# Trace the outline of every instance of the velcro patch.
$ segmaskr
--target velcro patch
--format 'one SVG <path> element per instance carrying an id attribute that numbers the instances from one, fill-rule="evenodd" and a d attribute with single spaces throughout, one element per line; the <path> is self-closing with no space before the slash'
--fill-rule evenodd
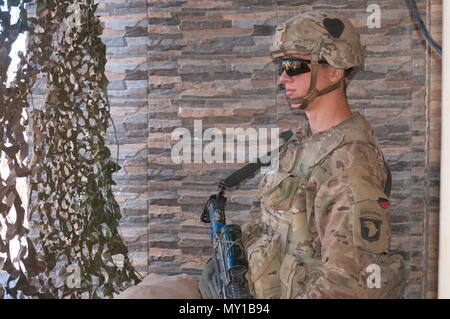
<path id="1" fill-rule="evenodd" d="M 284 40 L 286 30 L 287 26 L 286 24 L 282 24 L 277 27 L 277 28 L 274 36 L 272 41 L 272 45 L 270 49 L 270 51 L 273 57 L 277 58 L 283 56 L 282 47 Z"/>
<path id="2" fill-rule="evenodd" d="M 327 31 L 335 38 L 340 38 L 340 37 L 344 31 L 345 27 L 344 23 L 339 19 L 335 18 L 334 19 L 326 18 L 323 20 L 323 24 Z"/>

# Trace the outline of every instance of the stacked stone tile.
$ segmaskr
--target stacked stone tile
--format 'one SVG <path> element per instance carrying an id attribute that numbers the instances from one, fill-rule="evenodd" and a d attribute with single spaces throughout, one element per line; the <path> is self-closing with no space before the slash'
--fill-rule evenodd
<path id="1" fill-rule="evenodd" d="M 110 82 L 108 91 L 114 125 L 110 125 L 108 132 L 111 150 L 114 158 L 118 152 L 119 162 L 122 168 L 114 177 L 117 184 L 114 188 L 116 199 L 121 206 L 121 210 L 123 217 L 121 221 L 121 230 L 137 270 L 142 273 L 146 273 L 148 269 L 148 179 L 147 174 L 148 132 L 147 125 L 148 103 L 148 59 L 147 55 L 148 35 L 148 28 L 147 5 L 146 1 L 136 1 L 128 2 L 116 0 L 101 0 L 97 12 L 101 17 L 104 28 L 102 39 L 107 46 L 107 59 L 106 74 Z"/>
<path id="2" fill-rule="evenodd" d="M 381 7 L 381 28 L 368 28 L 367 20 L 371 13 L 366 10 L 371 1 L 342 1 L 248 0 L 101 0 L 97 11 L 105 25 L 103 38 L 107 46 L 109 93 L 119 146 L 119 161 L 122 169 L 115 177 L 116 183 L 115 192 L 122 209 L 122 231 L 137 269 L 143 274 L 154 272 L 168 275 L 182 273 L 199 275 L 211 252 L 209 225 L 201 224 L 199 217 L 207 198 L 216 191 L 218 181 L 243 165 L 239 163 L 175 163 L 171 157 L 172 146 L 179 141 L 171 138 L 173 130 L 186 127 L 194 137 L 194 121 L 202 120 L 203 131 L 214 126 L 224 133 L 226 128 L 267 128 L 280 127 L 281 131 L 295 127 L 306 119 L 302 113 L 291 111 L 286 103 L 283 90 L 277 83 L 276 68 L 267 54 L 276 25 L 303 10 L 324 9 L 348 16 L 360 31 L 366 50 L 366 65 L 353 78 L 348 89 L 348 96 L 353 111 L 358 111 L 368 118 L 383 149 L 393 175 L 392 202 L 392 248 L 402 251 L 408 266 L 407 298 L 435 297 L 436 283 L 438 192 L 439 180 L 440 58 L 431 53 L 414 20 L 407 1 L 380 0 L 375 3 Z M 239 187 L 228 191 L 227 217 L 229 223 L 243 223 L 258 214 L 258 203 L 254 198 L 261 173 Z M 418 0 L 417 4 L 421 15 L 435 34 L 440 35 L 440 13 L 442 0 Z M 113 155 L 118 150 L 111 125 L 109 139 Z"/>

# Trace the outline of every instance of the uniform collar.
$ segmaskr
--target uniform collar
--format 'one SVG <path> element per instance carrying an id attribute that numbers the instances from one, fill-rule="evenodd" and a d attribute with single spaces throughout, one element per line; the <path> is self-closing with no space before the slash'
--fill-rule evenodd
<path id="1" fill-rule="evenodd" d="M 308 121 L 307 126 L 308 131 L 309 129 L 309 136 L 313 136 L 323 134 L 331 134 L 329 133 L 335 130 L 344 130 L 348 128 L 354 127 L 355 124 L 359 124 L 364 122 L 364 119 L 359 112 L 352 112 L 352 116 L 351 116 L 338 124 L 332 127 L 327 130 L 319 132 L 313 132 L 310 126 Z"/>
<path id="2" fill-rule="evenodd" d="M 325 131 L 315 133 L 315 134 L 312 133 L 308 123 L 306 127 L 295 132 L 297 137 L 304 136 L 302 152 L 294 170 L 294 172 L 300 176 L 304 176 L 309 171 L 311 167 L 316 165 L 321 162 L 324 158 L 341 144 L 344 142 L 344 139 L 347 134 L 354 131 L 359 133 L 359 127 L 364 126 L 364 119 L 358 112 L 354 112 L 353 115 L 337 125 Z"/>

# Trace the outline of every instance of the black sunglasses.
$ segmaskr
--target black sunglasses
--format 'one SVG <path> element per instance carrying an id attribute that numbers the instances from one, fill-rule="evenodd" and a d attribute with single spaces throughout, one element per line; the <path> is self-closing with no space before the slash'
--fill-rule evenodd
<path id="1" fill-rule="evenodd" d="M 283 58 L 279 59 L 279 75 L 280 75 L 285 71 L 288 76 L 292 77 L 300 74 L 307 73 L 311 71 L 308 65 L 309 64 L 311 63 L 311 60 L 307 60 L 299 58 Z M 324 60 L 320 60 L 318 64 L 326 64 L 328 63 Z"/>

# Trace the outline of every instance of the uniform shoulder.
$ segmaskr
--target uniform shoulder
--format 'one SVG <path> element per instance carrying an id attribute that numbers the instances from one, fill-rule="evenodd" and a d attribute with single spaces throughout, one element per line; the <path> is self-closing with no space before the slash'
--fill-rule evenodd
<path id="1" fill-rule="evenodd" d="M 380 152 L 373 145 L 368 144 L 355 141 L 343 145 L 335 150 L 327 157 L 325 161 L 316 167 L 312 173 L 312 176 L 318 180 L 316 181 L 320 184 L 333 177 L 343 174 L 347 171 L 353 171 L 356 166 L 361 175 L 363 172 L 367 172 L 381 179 L 386 175 L 383 158 Z"/>
<path id="2" fill-rule="evenodd" d="M 353 165 L 361 165 L 368 167 L 374 162 L 378 165 L 383 162 L 382 156 L 377 143 L 373 135 L 373 131 L 366 119 L 356 112 L 355 114 L 338 125 L 326 131 L 314 134 L 296 143 L 290 143 L 286 149 L 281 162 L 282 167 L 288 172 L 300 176 L 306 176 L 311 170 L 316 171 L 325 169 L 328 175 L 334 176 Z"/>

